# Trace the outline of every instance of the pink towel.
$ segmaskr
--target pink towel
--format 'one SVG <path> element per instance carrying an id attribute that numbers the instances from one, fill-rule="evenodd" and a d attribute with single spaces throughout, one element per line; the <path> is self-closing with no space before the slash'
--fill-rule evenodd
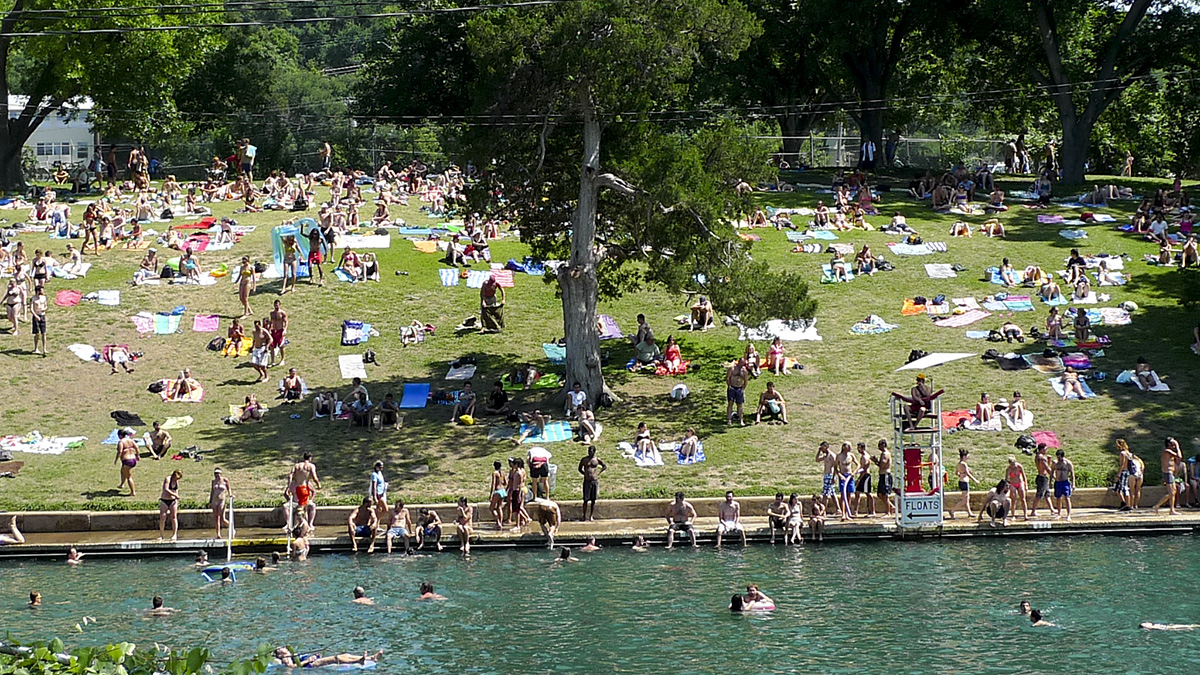
<path id="1" fill-rule="evenodd" d="M 1047 448 L 1060 448 L 1061 444 L 1059 439 L 1055 432 L 1051 431 L 1036 431 L 1031 434 L 1034 440 L 1040 444 L 1042 443 L 1046 444 Z"/>
<path id="2" fill-rule="evenodd" d="M 154 333 L 154 321 L 153 317 L 140 315 L 136 315 L 131 317 L 139 334 Z"/>
<path id="3" fill-rule="evenodd" d="M 1064 220 L 1061 215 L 1041 214 L 1037 216 L 1037 222 L 1045 224 L 1061 224 Z"/>
<path id="4" fill-rule="evenodd" d="M 991 315 L 990 313 L 982 310 L 971 310 L 960 315 L 956 315 L 943 319 L 934 322 L 935 325 L 941 327 L 962 327 L 981 320 Z"/>
<path id="5" fill-rule="evenodd" d="M 215 315 L 196 315 L 194 318 L 193 331 L 198 332 L 214 332 L 219 330 L 219 317 Z"/>
<path id="6" fill-rule="evenodd" d="M 513 270 L 503 269 L 499 270 L 492 270 L 491 273 L 496 279 L 499 286 L 505 288 L 511 288 L 515 287 L 514 276 Z"/>
<path id="7" fill-rule="evenodd" d="M 82 296 L 80 290 L 63 289 L 56 292 L 55 304 L 64 307 L 76 306 L 80 303 Z"/>
<path id="8" fill-rule="evenodd" d="M 194 252 L 203 252 L 207 249 L 209 242 L 209 235 L 192 235 L 186 241 L 185 248 L 189 248 Z"/>

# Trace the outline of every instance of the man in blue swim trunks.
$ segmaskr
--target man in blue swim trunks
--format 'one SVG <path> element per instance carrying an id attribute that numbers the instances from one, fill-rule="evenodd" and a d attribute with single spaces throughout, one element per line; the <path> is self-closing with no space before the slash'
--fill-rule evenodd
<path id="1" fill-rule="evenodd" d="M 835 463 L 835 455 L 830 449 L 830 444 L 826 441 L 822 441 L 818 449 L 816 456 L 816 462 L 823 462 L 823 480 L 821 496 L 822 500 L 824 506 L 828 507 L 828 498 L 835 497 L 834 502 L 836 507 L 839 501 L 835 498 L 837 493 L 834 484 L 833 475 Z"/>
<path id="2" fill-rule="evenodd" d="M 854 472 L 858 465 L 858 460 L 854 457 L 850 442 L 843 442 L 840 451 L 835 458 L 838 482 L 838 500 L 841 510 L 841 520 L 848 520 L 853 518 L 849 497 L 855 494 Z"/>
<path id="3" fill-rule="evenodd" d="M 367 553 L 374 553 L 375 541 L 378 531 L 379 521 L 371 498 L 366 496 L 360 506 L 353 511 L 348 519 L 348 530 L 352 545 L 352 551 L 358 553 L 358 538 L 367 538 L 369 542 Z"/>
<path id="4" fill-rule="evenodd" d="M 745 426 L 743 409 L 745 398 L 745 388 L 748 382 L 749 374 L 744 357 L 736 361 L 729 369 L 727 373 L 727 424 L 732 425 L 732 420 L 735 407 L 740 426 Z"/>
<path id="5" fill-rule="evenodd" d="M 393 538 L 399 537 L 403 539 L 404 549 L 408 551 L 411 533 L 414 529 L 410 514 L 402 499 L 398 498 L 390 516 L 386 538 L 386 549 L 389 555 L 392 551 Z"/>
<path id="6" fill-rule="evenodd" d="M 1065 513 L 1067 522 L 1071 520 L 1071 503 L 1070 499 L 1075 481 L 1074 464 L 1066 458 L 1064 450 L 1059 449 L 1056 454 L 1056 460 L 1053 466 L 1054 476 L 1054 490 L 1055 506 L 1058 510 L 1058 514 L 1054 515 L 1056 519 L 1062 516 L 1065 503 Z"/>

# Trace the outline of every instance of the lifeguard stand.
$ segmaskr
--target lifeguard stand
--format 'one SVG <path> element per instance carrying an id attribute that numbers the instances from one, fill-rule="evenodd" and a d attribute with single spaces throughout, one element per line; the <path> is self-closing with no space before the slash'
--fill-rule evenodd
<path id="1" fill-rule="evenodd" d="M 902 480 L 898 488 L 896 509 L 897 525 L 902 528 L 915 528 L 942 525 L 944 509 L 944 483 L 940 395 L 934 396 L 924 417 L 913 425 L 909 417 L 909 404 L 893 394 L 889 400 L 890 415 L 894 433 L 894 446 L 902 464 Z M 926 484 L 923 479 L 927 475 L 932 477 L 931 484 Z"/>

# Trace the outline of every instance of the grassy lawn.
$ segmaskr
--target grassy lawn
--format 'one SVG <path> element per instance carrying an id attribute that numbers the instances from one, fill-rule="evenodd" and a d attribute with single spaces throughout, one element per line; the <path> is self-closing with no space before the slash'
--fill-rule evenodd
<path id="1" fill-rule="evenodd" d="M 724 425 L 724 362 L 741 353 L 736 329 L 722 326 L 705 334 L 674 332 L 672 318 L 687 311 L 684 297 L 653 288 L 601 305 L 626 331 L 634 330 L 638 311 L 664 340 L 672 332 L 699 369 L 683 378 L 632 376 L 621 367 L 632 354 L 628 342 L 607 341 L 609 382 L 624 401 L 600 416 L 606 429 L 597 447 L 610 468 L 602 481 L 602 497 L 663 496 L 685 488 L 691 495 L 715 495 L 732 488 L 749 494 L 819 488 L 820 468 L 812 459 L 819 441 L 866 441 L 871 448 L 879 437 L 888 439 L 887 391 L 909 387 L 912 373 L 894 373 L 912 349 L 981 352 L 992 344 L 965 339 L 965 330 L 934 327 L 927 316 L 900 317 L 902 298 L 942 295 L 983 297 L 1000 289 L 981 280 L 985 269 L 1007 255 L 1017 268 L 1036 263 L 1057 272 L 1072 245 L 1087 252 L 1129 253 L 1132 280 L 1101 307 L 1133 299 L 1140 307 L 1131 326 L 1101 328 L 1114 342 L 1097 368 L 1110 374 L 1105 382 L 1093 382 L 1098 399 L 1060 402 L 1037 371 L 1004 372 L 974 357 L 929 370 L 937 386 L 946 388 L 944 409 L 971 408 L 983 390 L 997 399 L 1021 390 L 1036 418 L 1034 430 L 1055 430 L 1076 463 L 1081 485 L 1103 486 L 1114 468 L 1113 439 L 1126 437 L 1155 477 L 1163 436 L 1179 437 L 1188 455 L 1199 435 L 1196 358 L 1188 348 L 1196 314 L 1176 301 L 1196 276 L 1139 262 L 1157 247 L 1102 224 L 1083 226 L 1089 236 L 1077 245 L 1057 235 L 1062 226 L 1036 223 L 1037 211 L 1016 207 L 1001 218 L 1008 229 L 1008 239 L 950 238 L 951 219 L 895 194 L 884 196 L 883 213 L 900 210 L 927 241 L 948 241 L 950 251 L 923 257 L 888 257 L 898 269 L 842 285 L 818 285 L 820 265 L 830 256 L 792 253 L 783 232 L 758 230 L 764 240 L 753 245 L 754 256 L 806 272 L 824 341 L 787 345 L 790 354 L 805 366 L 789 376 L 776 378 L 790 405 L 791 425 L 731 428 Z M 370 467 L 377 458 L 384 461 L 394 489 L 408 500 L 483 499 L 493 459 L 506 459 L 515 450 L 509 442 L 487 442 L 488 427 L 448 425 L 450 407 L 434 405 L 407 413 L 402 431 L 369 434 L 343 423 L 309 422 L 309 406 L 274 406 L 274 384 L 286 369 L 276 369 L 271 384 L 254 384 L 254 372 L 234 359 L 224 359 L 204 347 L 214 335 L 223 335 L 229 319 L 241 314 L 233 284 L 133 288 L 127 283 L 142 254 L 138 251 L 104 251 L 86 280 L 52 280 L 47 289 L 121 289 L 121 306 L 50 307 L 50 358 L 33 357 L 27 325 L 18 337 L 0 333 L 0 381 L 6 394 L 0 435 L 40 430 L 45 435 L 87 435 L 87 446 L 59 456 L 16 455 L 25 465 L 15 479 L 0 479 L 0 509 L 151 507 L 161 481 L 174 468 L 182 468 L 185 504 L 205 502 L 212 467 L 220 465 L 231 479 L 240 503 L 276 504 L 289 466 L 302 451 L 311 449 L 327 486 L 317 497 L 323 503 L 352 503 L 365 491 Z M 554 288 L 535 276 L 516 275 L 516 287 L 509 290 L 505 334 L 455 336 L 452 327 L 478 310 L 478 293 L 464 286 L 442 288 L 435 257 L 393 234 L 392 248 L 379 251 L 383 282 L 354 285 L 328 280 L 323 289 L 300 282 L 297 292 L 282 296 L 292 320 L 287 365 L 299 368 L 311 389 L 349 389 L 337 370 L 338 354 L 361 353 L 362 347 L 341 347 L 340 326 L 344 318 L 372 322 L 382 335 L 369 341 L 381 365 L 368 367 L 372 399 L 419 380 L 437 389 L 459 388 L 443 379 L 450 362 L 462 355 L 476 355 L 476 389 L 486 392 L 491 382 L 515 362 L 545 363 L 540 344 L 564 333 Z M 109 413 L 129 409 L 148 422 L 185 414 L 196 418 L 191 426 L 173 432 L 176 448 L 197 445 L 205 455 L 197 462 L 151 461 L 147 455 L 136 469 L 137 498 L 118 496 L 114 448 L 99 443 L 115 427 Z M 647 421 L 656 438 L 681 436 L 685 427 L 697 426 L 709 461 L 694 466 L 639 469 L 617 455 L 616 441 L 629 439 L 638 421 Z M 970 447 L 976 472 L 985 481 L 998 478 L 1017 434 L 1007 431 L 946 435 L 947 458 Z M 245 256 L 267 261 L 271 228 L 290 214 L 266 213 L 233 217 L 258 228 L 230 251 L 200 254 L 204 269 Z M 66 350 L 68 343 L 127 343 L 145 354 L 134 374 L 109 375 L 107 365 L 83 362 Z M 186 366 L 207 387 L 203 404 L 162 403 L 145 386 Z M 1168 381 L 1171 394 L 1140 394 L 1135 388 L 1116 384 L 1111 379 L 1143 354 Z M 181 334 L 139 337 L 129 316 L 187 305 Z M 559 468 L 557 497 L 574 500 L 580 492 L 574 467 L 584 448 L 572 443 L 550 444 Z M 262 424 L 227 426 L 220 419 L 250 391 L 273 407 Z M 424 345 L 401 347 L 397 328 L 415 319 L 439 327 Z M 850 334 L 850 325 L 873 313 L 901 327 L 877 337 Z M 869 242 L 877 253 L 897 239 L 893 234 L 851 232 L 838 237 L 858 247 Z M 761 195 L 762 204 L 814 206 L 819 196 L 806 192 Z M 278 295 L 279 281 L 264 281 L 252 301 L 256 316 L 265 316 Z M 933 262 L 959 263 L 968 269 L 953 280 L 930 280 L 922 265 Z M 196 333 L 190 329 L 196 312 L 222 316 L 221 333 Z M 526 248 L 510 236 L 492 245 L 494 259 L 521 258 Z M 56 252 L 66 247 L 35 233 L 20 236 L 29 252 L 49 245 Z M 548 405 L 548 393 L 518 393 L 516 401 L 523 410 Z M 1015 316 L 1025 328 L 1045 322 L 1046 306 Z M 435 223 L 415 208 L 393 209 L 413 226 Z M 686 381 L 693 394 L 681 404 L 667 400 L 675 382 Z M 998 328 L 1005 318 L 997 313 L 969 329 Z M 1137 194 L 1167 183 L 1129 179 Z M 765 386 L 766 376 L 750 384 L 748 408 Z M 1136 203 L 1106 209 L 1121 222 Z M 216 206 L 216 216 L 231 213 L 233 205 Z M 1070 219 L 1079 210 L 1052 209 Z"/>

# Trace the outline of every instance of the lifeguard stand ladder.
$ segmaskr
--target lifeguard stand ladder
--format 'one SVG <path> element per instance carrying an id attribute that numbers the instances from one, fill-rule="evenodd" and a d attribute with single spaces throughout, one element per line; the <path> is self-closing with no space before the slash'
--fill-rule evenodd
<path id="1" fill-rule="evenodd" d="M 937 527 L 943 525 L 944 501 L 944 481 L 940 397 L 934 398 L 926 415 L 915 427 L 909 424 L 907 403 L 891 395 L 889 401 L 890 415 L 894 433 L 894 447 L 902 463 L 902 482 L 897 486 L 896 523 L 901 528 Z M 925 482 L 924 476 L 931 476 L 930 482 Z"/>

